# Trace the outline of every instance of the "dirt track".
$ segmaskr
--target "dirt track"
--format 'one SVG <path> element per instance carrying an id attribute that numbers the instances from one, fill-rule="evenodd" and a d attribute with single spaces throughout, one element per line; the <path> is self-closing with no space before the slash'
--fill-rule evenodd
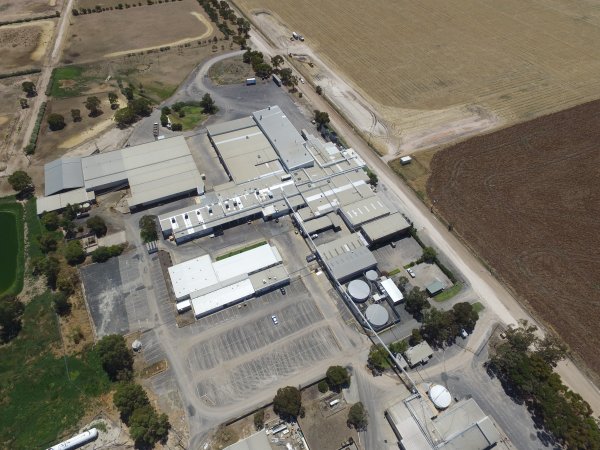
<path id="1" fill-rule="evenodd" d="M 600 342 L 597 327 L 600 317 L 600 257 L 597 251 L 600 246 L 600 151 L 600 100 L 470 140 L 439 152 L 432 161 L 432 173 L 428 186 L 428 193 L 436 208 L 454 228 L 498 273 L 536 312 L 542 319 L 553 327 L 596 373 L 600 373 L 600 357 L 597 351 Z"/>

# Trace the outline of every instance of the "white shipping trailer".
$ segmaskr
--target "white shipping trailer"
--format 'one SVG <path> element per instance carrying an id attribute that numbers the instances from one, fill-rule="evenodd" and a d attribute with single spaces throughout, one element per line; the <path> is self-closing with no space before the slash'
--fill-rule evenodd
<path id="1" fill-rule="evenodd" d="M 98 435 L 98 431 L 95 427 L 69 439 L 49 448 L 48 450 L 69 450 L 76 449 L 84 445 L 97 439 Z"/>

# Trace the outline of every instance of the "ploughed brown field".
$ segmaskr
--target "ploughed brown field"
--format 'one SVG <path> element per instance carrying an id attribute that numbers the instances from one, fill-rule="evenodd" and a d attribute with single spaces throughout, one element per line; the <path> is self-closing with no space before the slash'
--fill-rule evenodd
<path id="1" fill-rule="evenodd" d="M 467 242 L 498 274 L 546 323 L 550 324 L 596 373 L 600 374 L 600 234 L 600 101 L 595 101 L 489 134 L 477 137 L 438 152 L 432 161 L 432 173 L 427 186 L 429 197 L 439 212 Z"/>

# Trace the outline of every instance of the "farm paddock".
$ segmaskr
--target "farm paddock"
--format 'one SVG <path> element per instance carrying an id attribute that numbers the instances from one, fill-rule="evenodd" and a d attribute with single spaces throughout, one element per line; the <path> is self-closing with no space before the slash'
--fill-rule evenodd
<path id="1" fill-rule="evenodd" d="M 313 1 L 284 2 L 277 0 L 234 0 L 271 40 L 290 53 L 306 54 L 309 61 L 313 52 L 334 70 L 343 74 L 356 90 L 363 94 L 385 125 L 388 140 L 396 145 L 387 146 L 409 152 L 445 143 L 453 143 L 477 132 L 496 129 L 583 103 L 600 97 L 600 82 L 596 76 L 600 62 L 600 15 L 595 4 L 573 0 L 507 0 L 500 2 L 489 0 L 408 1 L 375 0 L 367 3 L 360 0 L 348 0 L 341 6 L 337 0 L 322 0 L 316 7 Z M 336 83 L 316 64 L 312 70 L 305 66 L 315 84 L 321 84 L 326 95 L 336 102 Z M 292 30 L 304 35 L 306 42 L 289 41 Z M 370 133 L 368 121 L 362 132 Z"/>
<path id="2" fill-rule="evenodd" d="M 600 172 L 600 101 L 595 101 L 475 138 L 439 151 L 432 160 L 427 192 L 437 211 L 468 244 L 538 317 L 551 326 L 596 374 L 600 374 L 600 336 L 598 332 L 600 288 Z"/>
<path id="3" fill-rule="evenodd" d="M 173 2 L 154 5 L 138 6 L 133 8 L 81 15 L 74 17 L 69 31 L 68 44 L 63 54 L 63 61 L 79 63 L 124 55 L 135 52 L 147 51 L 163 46 L 174 46 L 187 44 L 198 46 L 198 41 L 208 40 L 213 34 L 213 29 L 197 2 L 193 0 L 183 0 L 179 2 Z"/>
<path id="4" fill-rule="evenodd" d="M 0 47 L 3 53 L 0 59 L 0 73 L 4 74 L 19 71 L 30 68 L 38 68 L 42 65 L 40 61 L 43 57 L 52 38 L 55 24 L 55 20 L 44 20 L 20 24 L 3 25 L 0 29 Z"/>

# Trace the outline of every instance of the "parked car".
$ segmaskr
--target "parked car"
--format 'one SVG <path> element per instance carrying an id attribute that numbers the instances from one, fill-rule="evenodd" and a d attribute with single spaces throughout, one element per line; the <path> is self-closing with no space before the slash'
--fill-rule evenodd
<path id="1" fill-rule="evenodd" d="M 272 315 L 271 318 L 274 324 L 274 325 L 278 325 L 278 320 L 276 315 Z"/>
<path id="2" fill-rule="evenodd" d="M 280 291 L 282 295 L 286 295 L 286 291 L 284 287 L 282 287 L 281 286 Z"/>
<path id="3" fill-rule="evenodd" d="M 462 337 L 462 338 L 466 339 L 468 336 L 468 334 L 466 330 L 465 329 L 461 329 L 460 333 Z"/>
<path id="4" fill-rule="evenodd" d="M 417 277 L 416 276 L 416 275 L 412 269 L 410 268 L 408 268 L 406 269 L 409 275 L 413 278 Z"/>

